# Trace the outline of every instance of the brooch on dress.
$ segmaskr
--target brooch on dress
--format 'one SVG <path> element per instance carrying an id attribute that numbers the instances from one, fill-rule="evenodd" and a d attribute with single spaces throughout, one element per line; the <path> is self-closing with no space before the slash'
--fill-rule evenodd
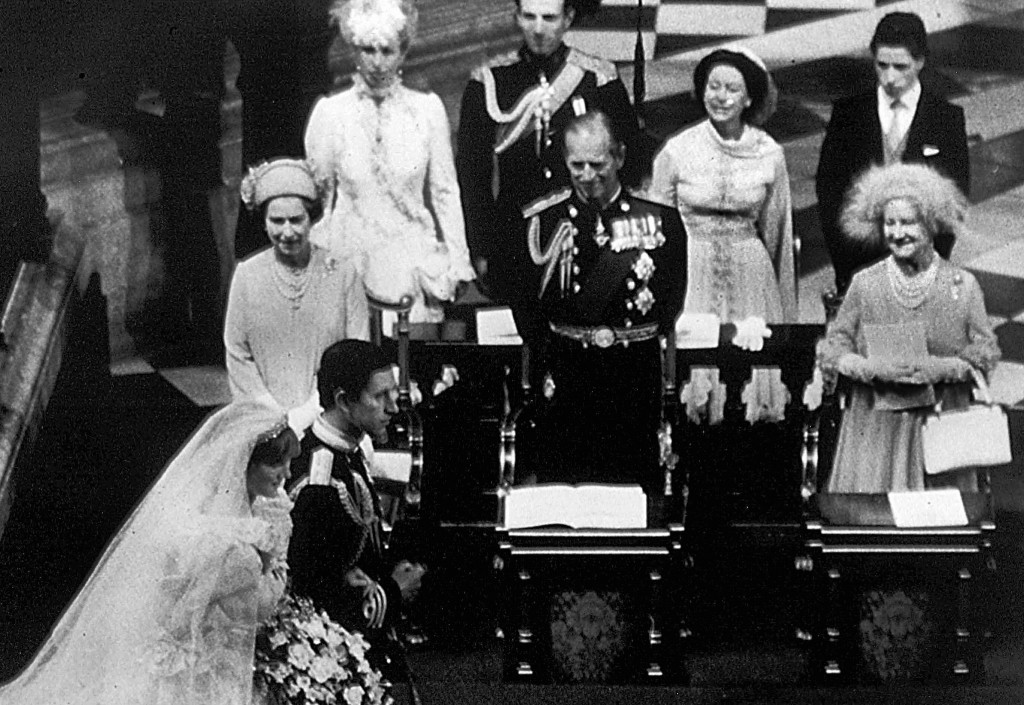
<path id="1" fill-rule="evenodd" d="M 956 273 L 953 278 L 953 284 L 951 288 L 951 294 L 954 301 L 959 300 L 961 294 L 961 290 L 963 283 L 963 277 L 960 273 Z"/>

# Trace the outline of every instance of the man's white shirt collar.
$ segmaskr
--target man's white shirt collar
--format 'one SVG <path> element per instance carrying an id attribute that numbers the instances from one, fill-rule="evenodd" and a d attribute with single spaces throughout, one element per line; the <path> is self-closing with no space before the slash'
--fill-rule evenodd
<path id="1" fill-rule="evenodd" d="M 914 85 L 905 92 L 899 99 L 904 107 L 901 117 L 902 122 L 901 131 L 905 133 L 914 119 L 922 93 L 921 81 L 916 81 Z M 886 93 L 882 87 L 877 86 L 878 115 L 883 134 L 887 134 L 891 128 L 894 117 L 894 112 L 892 108 L 893 99 Z"/>

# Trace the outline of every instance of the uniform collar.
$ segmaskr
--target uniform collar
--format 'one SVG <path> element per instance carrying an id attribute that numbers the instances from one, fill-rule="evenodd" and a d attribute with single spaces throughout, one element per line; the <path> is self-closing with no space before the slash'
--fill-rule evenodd
<path id="1" fill-rule="evenodd" d="M 590 202 L 585 199 L 573 188 L 574 201 L 580 210 L 586 212 L 600 213 L 611 212 L 617 210 L 617 205 L 621 200 L 625 192 L 621 184 L 617 192 L 603 209 L 599 209 L 596 204 Z"/>
<path id="2" fill-rule="evenodd" d="M 525 44 L 519 50 L 520 59 L 529 72 L 535 75 L 543 73 L 550 80 L 560 70 L 565 63 L 569 52 L 569 47 L 563 43 L 553 52 L 547 56 L 539 56 L 530 51 Z"/>
<path id="3" fill-rule="evenodd" d="M 359 442 L 327 422 L 321 414 L 314 421 L 311 431 L 325 445 L 340 452 L 347 453 L 354 452 L 360 448 Z"/>

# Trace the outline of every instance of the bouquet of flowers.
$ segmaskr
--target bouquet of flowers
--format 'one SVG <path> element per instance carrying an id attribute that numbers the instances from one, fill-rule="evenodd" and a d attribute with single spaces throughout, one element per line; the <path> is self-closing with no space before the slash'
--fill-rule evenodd
<path id="1" fill-rule="evenodd" d="M 289 595 L 283 600 L 279 611 L 261 626 L 257 634 L 254 668 L 255 691 L 273 705 L 307 705 L 313 703 L 348 705 L 388 705 L 394 701 L 388 694 L 380 672 L 371 667 L 366 657 L 369 645 L 361 635 L 347 631 L 321 611 L 317 611 L 310 600 Z"/>

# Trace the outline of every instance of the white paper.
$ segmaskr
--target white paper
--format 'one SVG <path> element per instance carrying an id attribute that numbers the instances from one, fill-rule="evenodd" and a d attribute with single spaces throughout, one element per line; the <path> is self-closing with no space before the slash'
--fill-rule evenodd
<path id="1" fill-rule="evenodd" d="M 925 527 L 964 526 L 968 524 L 968 520 L 960 491 L 956 489 L 901 492 L 889 492 L 888 497 L 895 525 L 904 528 Z"/>
<path id="2" fill-rule="evenodd" d="M 476 315 L 477 343 L 483 345 L 522 345 L 523 341 L 517 330 L 511 309 L 507 307 L 477 308 Z"/>
<path id="3" fill-rule="evenodd" d="M 401 483 L 408 483 L 411 474 L 412 458 L 411 453 L 406 451 L 382 450 L 376 448 L 368 472 L 373 478 L 386 479 Z"/>
<path id="4" fill-rule="evenodd" d="M 381 327 L 382 335 L 392 338 L 398 338 L 397 326 L 398 324 L 398 312 L 386 309 L 381 309 Z"/>
<path id="5" fill-rule="evenodd" d="M 646 498 L 640 485 L 607 485 L 593 484 L 573 485 L 552 483 L 513 488 L 504 499 L 504 527 L 510 529 L 550 525 L 559 525 L 577 528 L 647 528 L 646 505 Z"/>
<path id="6" fill-rule="evenodd" d="M 715 314 L 695 313 L 682 313 L 675 323 L 676 349 L 709 349 L 718 347 L 720 328 L 720 320 Z"/>

